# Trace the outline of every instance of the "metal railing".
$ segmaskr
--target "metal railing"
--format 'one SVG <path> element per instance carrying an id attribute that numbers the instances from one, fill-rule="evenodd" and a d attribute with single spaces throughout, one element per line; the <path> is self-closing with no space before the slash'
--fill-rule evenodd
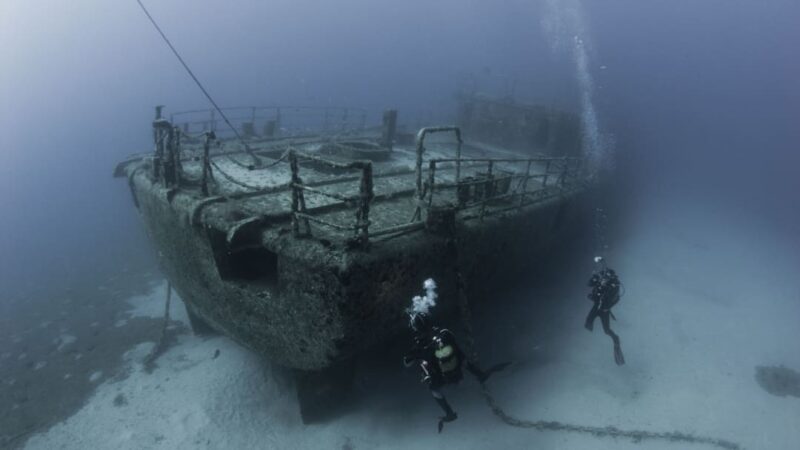
<path id="1" fill-rule="evenodd" d="M 248 195 L 258 195 L 275 192 L 287 188 L 291 190 L 291 229 L 295 237 L 311 236 L 311 223 L 338 231 L 353 234 L 348 239 L 351 243 L 367 245 L 371 237 L 392 234 L 425 228 L 427 217 L 422 216 L 422 210 L 429 212 L 434 205 L 435 196 L 450 193 L 452 202 L 446 202 L 448 208 L 461 210 L 480 207 L 479 214 L 460 218 L 484 217 L 490 209 L 492 213 L 518 208 L 557 194 L 574 185 L 582 176 L 582 158 L 567 157 L 497 158 L 461 158 L 462 137 L 458 127 L 422 128 L 418 134 L 416 168 L 415 172 L 405 172 L 406 176 L 413 173 L 415 177 L 414 189 L 407 189 L 403 195 L 413 195 L 416 201 L 411 221 L 370 231 L 370 209 L 374 198 L 395 198 L 400 192 L 394 191 L 375 196 L 372 161 L 362 160 L 342 162 L 290 149 L 275 164 L 288 162 L 291 174 L 290 183 L 266 189 L 256 190 Z M 205 198 L 211 194 L 209 183 L 214 181 L 215 172 L 235 183 L 240 183 L 213 163 L 210 151 L 211 144 L 216 138 L 213 132 L 205 132 L 202 151 L 200 179 L 188 179 L 181 168 L 181 129 L 166 120 L 158 118 L 153 123 L 155 145 L 153 176 L 167 187 L 178 188 L 196 184 Z M 432 133 L 450 133 L 455 135 L 457 142 L 455 158 L 436 158 L 425 161 L 425 138 Z M 345 171 L 359 171 L 358 175 L 353 174 L 324 181 L 324 185 L 336 185 L 335 190 L 324 189 L 319 182 L 305 184 L 300 175 L 301 163 Z M 350 223 L 337 223 L 320 217 L 329 212 L 341 211 L 342 207 L 355 207 L 354 221 Z M 334 200 L 333 202 L 319 204 L 310 209 L 306 206 L 306 193 Z M 352 194 L 342 192 L 341 185 L 352 182 L 358 183 L 358 193 Z M 444 170 L 454 170 L 453 177 L 436 176 Z M 530 191 L 528 182 L 533 179 L 539 180 L 538 186 Z M 471 176 L 462 177 L 462 168 L 471 170 Z M 427 161 L 427 174 L 422 170 Z M 387 173 L 379 176 L 395 176 Z"/>
<path id="2" fill-rule="evenodd" d="M 422 203 L 429 208 L 433 205 L 435 193 L 455 189 L 456 196 L 455 209 L 459 210 L 480 207 L 479 218 L 485 217 L 487 205 L 511 200 L 512 208 L 521 208 L 531 201 L 552 193 L 554 188 L 560 191 L 580 179 L 583 159 L 571 157 L 535 157 L 531 158 L 443 158 L 429 160 L 428 178 L 423 189 Z M 436 174 L 438 165 L 456 163 L 456 173 L 455 182 L 436 182 Z M 462 164 L 468 164 L 472 167 L 486 165 L 486 172 L 480 172 L 474 177 L 461 178 L 458 167 Z M 500 164 L 524 166 L 524 171 L 497 170 Z M 530 179 L 541 179 L 540 183 L 536 190 L 529 192 L 528 183 Z M 542 173 L 531 173 L 534 164 L 545 167 Z"/>
<path id="3" fill-rule="evenodd" d="M 238 128 L 245 138 L 265 138 L 295 136 L 310 134 L 343 133 L 362 130 L 366 127 L 367 111 L 359 108 L 335 107 L 302 107 L 284 106 L 264 107 L 248 106 L 242 107 L 223 108 L 222 110 L 234 126 Z M 224 126 L 224 121 L 214 109 L 202 109 L 171 113 L 169 120 L 187 134 L 212 131 L 222 138 L 231 137 L 232 131 Z"/>
<path id="4" fill-rule="evenodd" d="M 291 210 L 293 236 L 298 237 L 311 235 L 310 221 L 340 231 L 348 231 L 353 232 L 353 239 L 365 245 L 369 239 L 369 219 L 370 205 L 374 196 L 372 170 L 372 161 L 355 161 L 347 163 L 343 163 L 291 150 L 288 155 L 291 172 L 292 203 Z M 304 184 L 299 174 L 299 161 L 300 159 L 309 160 L 335 169 L 352 170 L 360 170 L 361 174 L 359 186 L 359 193 L 355 195 L 346 195 L 326 191 Z M 354 225 L 342 225 L 333 223 L 312 215 L 308 213 L 305 200 L 305 192 L 311 193 L 343 202 L 345 204 L 356 204 L 356 213 Z M 301 233 L 301 225 L 305 230 Z"/>
<path id="5" fill-rule="evenodd" d="M 435 192 L 455 188 L 457 201 L 454 207 L 458 210 L 481 206 L 479 218 L 485 217 L 487 204 L 519 197 L 516 207 L 520 208 L 528 203 L 528 180 L 539 178 L 542 180 L 537 192 L 539 196 L 550 193 L 549 187 L 554 186 L 547 183 L 556 176 L 555 188 L 564 189 L 568 183 L 580 179 L 583 159 L 575 157 L 549 157 L 545 156 L 529 158 L 462 158 L 461 153 L 463 141 L 459 127 L 449 126 L 445 127 L 422 128 L 418 133 L 417 140 L 416 171 L 416 189 L 417 205 L 411 223 L 422 219 L 422 208 L 432 208 Z M 451 132 L 455 135 L 457 143 L 455 158 L 437 158 L 428 161 L 427 181 L 423 182 L 423 169 L 426 138 L 429 134 Z M 443 164 L 455 165 L 455 182 L 436 182 L 437 167 Z M 486 171 L 477 176 L 462 180 L 461 169 L 464 164 L 472 166 L 486 164 Z M 498 172 L 496 166 L 500 164 L 524 165 L 525 171 L 508 171 Z M 531 174 L 534 164 L 545 166 L 542 173 Z M 512 187 L 514 180 L 518 181 L 517 185 Z"/>

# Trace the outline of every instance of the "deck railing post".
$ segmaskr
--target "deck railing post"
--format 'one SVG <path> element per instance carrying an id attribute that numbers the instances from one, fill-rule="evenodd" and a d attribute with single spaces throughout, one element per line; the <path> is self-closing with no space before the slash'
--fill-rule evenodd
<path id="1" fill-rule="evenodd" d="M 542 183 L 542 187 L 546 187 L 547 185 L 548 180 L 550 172 L 551 162 L 553 160 L 548 159 L 546 163 L 544 176 L 543 179 Z"/>
<path id="2" fill-rule="evenodd" d="M 462 145 L 463 141 L 461 135 L 460 129 L 455 127 L 455 132 L 457 140 L 456 157 L 456 169 L 455 182 L 458 183 L 460 182 L 461 162 Z"/>
<path id="3" fill-rule="evenodd" d="M 483 220 L 485 213 L 487 203 L 490 198 L 494 196 L 493 170 L 493 160 L 488 160 L 487 180 L 485 185 L 484 192 L 485 198 L 484 198 L 481 206 L 480 219 Z"/>
<path id="4" fill-rule="evenodd" d="M 422 190 L 422 155 L 425 151 L 425 129 L 423 128 L 417 134 L 417 160 L 415 164 L 416 175 L 415 173 L 416 181 L 416 191 L 414 195 L 417 201 L 417 206 L 414 212 L 414 216 L 411 220 L 412 222 L 420 218 L 421 218 L 420 206 L 420 202 L 422 202 L 424 193 Z"/>
<path id="5" fill-rule="evenodd" d="M 439 132 L 454 132 L 458 141 L 456 162 L 457 168 L 457 181 L 460 176 L 460 158 L 462 140 L 459 127 L 447 127 L 439 127 L 421 128 L 417 134 L 416 177 L 416 191 L 415 195 L 417 202 L 414 215 L 411 220 L 412 222 L 421 218 L 421 208 L 424 202 L 425 192 L 423 188 L 422 177 L 422 172 L 423 154 L 425 150 L 424 141 L 427 134 Z"/>
<path id="6" fill-rule="evenodd" d="M 202 193 L 204 196 L 208 196 L 210 192 L 208 188 L 208 183 L 209 179 L 213 179 L 213 175 L 211 171 L 210 156 L 210 149 L 211 141 L 216 138 L 213 132 L 206 132 L 205 136 L 203 152 L 201 188 Z"/>
<path id="7" fill-rule="evenodd" d="M 154 154 L 153 167 L 153 175 L 155 179 L 160 179 L 161 159 L 163 152 L 161 146 L 162 139 L 160 127 L 158 125 L 161 119 L 163 107 L 163 105 L 157 105 L 155 108 L 155 115 L 153 123 Z"/>
<path id="8" fill-rule="evenodd" d="M 428 198 L 428 207 L 431 207 L 432 205 L 434 194 L 435 177 L 436 165 L 436 160 L 432 159 L 429 163 L 429 175 L 427 184 L 428 184 L 427 188 L 429 197 Z"/>
<path id="9" fill-rule="evenodd" d="M 290 162 L 291 176 L 292 200 L 291 208 L 292 214 L 292 231 L 294 237 L 299 237 L 300 234 L 299 229 L 299 222 L 297 213 L 299 209 L 299 186 L 298 163 L 296 153 L 290 150 L 288 157 Z"/>
<path id="10" fill-rule="evenodd" d="M 174 129 L 168 121 L 164 119 L 157 119 L 153 123 L 155 142 L 155 153 L 153 161 L 153 173 L 154 179 L 167 183 L 172 182 L 167 178 L 173 175 L 174 156 L 172 148 L 173 144 Z"/>
<path id="11" fill-rule="evenodd" d="M 362 245 L 366 245 L 369 240 L 369 222 L 370 205 L 374 195 L 373 187 L 372 166 L 372 162 L 367 162 L 362 169 L 362 176 L 360 185 L 359 200 L 359 208 L 357 214 L 356 235 L 359 239 Z"/>
<path id="12" fill-rule="evenodd" d="M 173 126 L 171 130 L 173 137 L 173 147 L 172 151 L 173 163 L 173 181 L 176 187 L 180 187 L 182 180 L 181 146 L 181 131 L 179 127 Z"/>
<path id="13" fill-rule="evenodd" d="M 529 159 L 527 163 L 526 169 L 525 176 L 522 183 L 522 191 L 520 194 L 520 199 L 519 206 L 522 207 L 524 203 L 525 196 L 527 192 L 527 184 L 530 177 L 530 172 L 533 160 Z"/>
<path id="14" fill-rule="evenodd" d="M 559 177 L 559 182 L 558 184 L 563 188 L 565 184 L 568 171 L 568 160 L 566 156 L 565 155 L 562 159 L 562 161 L 563 165 L 561 173 Z"/>

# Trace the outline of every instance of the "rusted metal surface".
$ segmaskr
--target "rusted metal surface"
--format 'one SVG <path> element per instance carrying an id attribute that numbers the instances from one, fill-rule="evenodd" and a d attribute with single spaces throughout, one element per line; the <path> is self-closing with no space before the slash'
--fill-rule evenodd
<path id="1" fill-rule="evenodd" d="M 518 154 L 466 142 L 457 126 L 421 128 L 415 145 L 394 143 L 388 159 L 353 160 L 345 153 L 325 154 L 326 146 L 362 142 L 380 146 L 386 137 L 378 127 L 347 135 L 346 141 L 322 134 L 268 139 L 253 135 L 246 149 L 235 140 L 214 135 L 211 121 L 199 135 L 183 126 L 162 119 L 154 121 L 154 149 L 151 155 L 122 162 L 115 173 L 126 176 L 151 238 L 163 256 L 165 271 L 196 319 L 283 365 L 304 370 L 319 370 L 353 357 L 396 332 L 403 325 L 403 306 L 423 277 L 435 276 L 448 280 L 447 227 L 459 228 L 465 270 L 478 283 L 498 276 L 479 272 L 478 267 L 492 264 L 511 274 L 519 259 L 556 244 L 568 230 L 555 227 L 556 217 L 567 217 L 566 223 L 578 222 L 582 211 L 577 201 L 585 190 L 578 159 Z M 249 151 L 272 162 L 255 167 L 243 163 Z M 346 116 L 340 111 L 329 110 L 326 125 L 330 130 Z M 436 133 L 453 133 L 455 140 L 426 139 Z M 279 107 L 268 120 L 284 121 L 286 111 Z M 246 120 L 258 124 L 258 110 L 248 109 Z"/>

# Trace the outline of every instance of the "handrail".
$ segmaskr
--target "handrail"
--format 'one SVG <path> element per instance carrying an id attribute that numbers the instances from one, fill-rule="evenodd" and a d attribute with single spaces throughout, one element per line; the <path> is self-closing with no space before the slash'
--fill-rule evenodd
<path id="1" fill-rule="evenodd" d="M 345 163 L 330 160 L 314 155 L 303 153 L 296 150 L 290 150 L 288 154 L 291 171 L 292 207 L 292 230 L 295 237 L 307 236 L 311 234 L 310 221 L 342 231 L 354 231 L 354 241 L 361 244 L 366 245 L 369 239 L 369 220 L 370 202 L 374 199 L 372 161 L 356 161 Z M 361 170 L 358 196 L 348 196 L 324 191 L 309 186 L 303 183 L 299 175 L 299 158 L 318 162 L 332 168 Z M 351 226 L 345 226 L 337 224 L 307 214 L 304 193 L 309 192 L 342 201 L 347 204 L 357 203 L 356 217 L 355 224 Z M 306 232 L 301 234 L 301 224 Z"/>
<path id="2" fill-rule="evenodd" d="M 420 203 L 423 201 L 425 194 L 422 181 L 422 172 L 423 154 L 425 150 L 424 143 L 425 139 L 429 134 L 447 132 L 454 132 L 457 141 L 456 156 L 456 180 L 460 179 L 461 157 L 461 151 L 463 142 L 461 134 L 460 128 L 455 126 L 440 126 L 436 127 L 425 127 L 420 129 L 417 135 L 416 160 L 416 196 L 418 200 L 418 205 L 411 220 L 413 222 L 421 218 L 421 207 Z M 431 178 L 434 175 L 430 174 Z"/>
<path id="3" fill-rule="evenodd" d="M 419 203 L 432 207 L 435 193 L 437 189 L 455 188 L 460 189 L 483 185 L 482 198 L 472 202 L 457 202 L 455 209 L 460 210 L 481 206 L 477 217 L 483 219 L 486 213 L 486 208 L 489 203 L 518 196 L 519 200 L 516 206 L 509 209 L 520 208 L 525 205 L 526 196 L 529 192 L 527 186 L 530 179 L 543 179 L 539 191 L 546 192 L 553 187 L 559 190 L 566 188 L 568 180 L 575 180 L 579 178 L 582 165 L 583 157 L 563 157 L 503 158 L 475 158 L 463 159 L 441 158 L 429 160 L 428 178 L 427 183 L 422 190 L 422 196 Z M 487 171 L 485 177 L 475 180 L 460 180 L 436 183 L 435 177 L 437 164 L 451 162 L 487 162 Z M 499 175 L 495 174 L 495 163 L 526 163 L 525 174 L 512 172 Z M 536 174 L 531 174 L 532 163 L 545 163 L 544 173 Z M 502 180 L 508 180 L 507 190 L 511 188 L 511 192 L 496 192 L 497 183 Z M 558 176 L 555 186 L 547 185 L 550 175 Z M 512 188 L 513 179 L 521 180 Z"/>
<path id="4" fill-rule="evenodd" d="M 332 131 L 361 130 L 366 126 L 367 110 L 361 108 L 328 106 L 324 107 L 300 106 L 238 106 L 221 109 L 232 122 L 243 128 L 243 132 L 251 137 L 255 135 L 256 123 L 263 127 L 265 135 L 290 130 L 301 131 L 307 129 L 316 129 L 324 131 Z M 170 122 L 176 123 L 180 128 L 187 132 L 194 131 L 216 131 L 219 135 L 226 130 L 218 130 L 217 126 L 220 122 L 217 111 L 212 109 L 197 109 L 174 112 L 169 115 Z"/>

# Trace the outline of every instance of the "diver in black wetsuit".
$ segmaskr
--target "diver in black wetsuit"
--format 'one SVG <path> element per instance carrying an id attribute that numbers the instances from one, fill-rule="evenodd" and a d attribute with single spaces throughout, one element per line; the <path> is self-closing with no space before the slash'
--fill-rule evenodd
<path id="1" fill-rule="evenodd" d="M 613 339 L 614 347 L 614 358 L 617 365 L 621 365 L 625 364 L 624 357 L 621 348 L 620 340 L 617 334 L 612 331 L 610 327 L 610 318 L 616 319 L 610 309 L 620 300 L 620 293 L 621 283 L 614 270 L 606 267 L 605 260 L 601 257 L 596 257 L 594 262 L 600 265 L 600 268 L 594 272 L 588 283 L 592 290 L 587 296 L 594 304 L 587 317 L 585 323 L 585 327 L 592 332 L 595 318 L 600 317 L 604 332 Z"/>
<path id="2" fill-rule="evenodd" d="M 493 372 L 500 371 L 510 363 L 499 364 L 484 372 L 466 359 L 465 355 L 456 342 L 454 334 L 450 330 L 434 327 L 426 313 L 418 313 L 411 316 L 411 325 L 414 332 L 414 346 L 403 358 L 404 364 L 407 368 L 417 362 L 422 372 L 422 382 L 427 384 L 433 397 L 446 414 L 440 418 L 437 431 L 442 432 L 443 424 L 457 419 L 457 414 L 453 411 L 440 389 L 449 384 L 456 384 L 463 379 L 462 365 L 466 362 L 466 369 L 475 376 L 482 385 Z"/>

